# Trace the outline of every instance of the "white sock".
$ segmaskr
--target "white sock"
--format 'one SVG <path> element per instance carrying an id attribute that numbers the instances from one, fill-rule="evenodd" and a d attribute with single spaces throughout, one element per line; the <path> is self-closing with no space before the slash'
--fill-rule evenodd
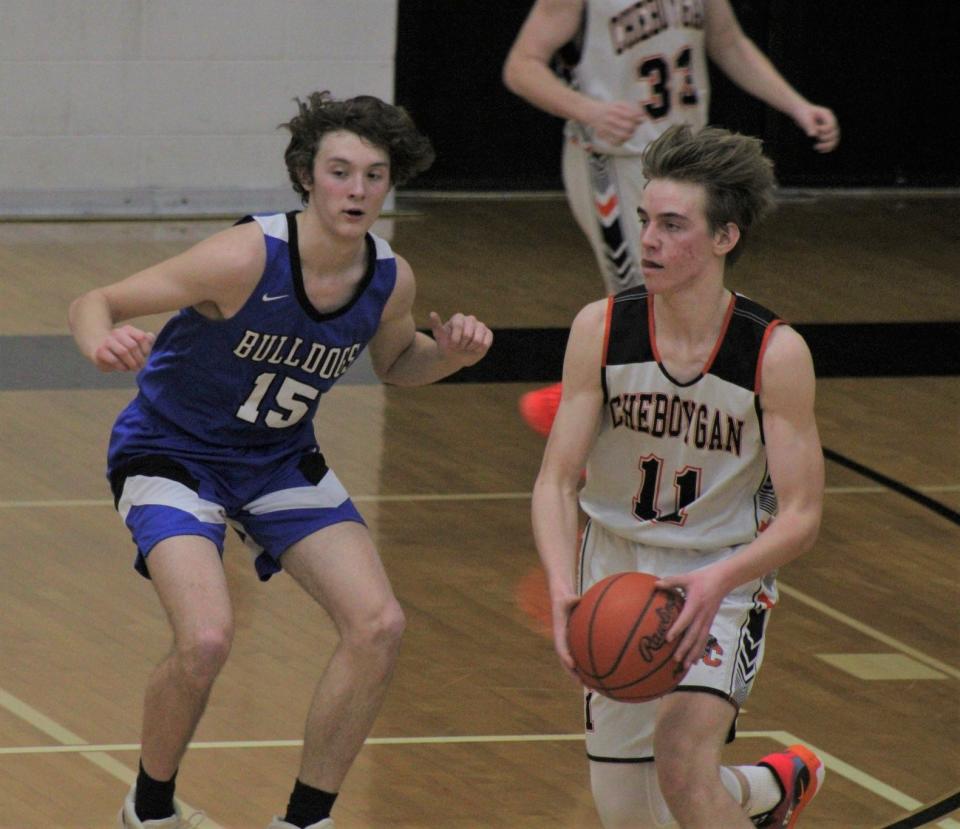
<path id="1" fill-rule="evenodd" d="M 753 816 L 763 814 L 773 809 L 780 801 L 783 795 L 779 782 L 773 772 L 765 766 L 747 765 L 721 769 L 721 778 L 725 786 L 742 806 L 748 815 Z M 742 786 L 736 772 L 745 777 L 747 791 L 744 795 Z M 732 785 L 727 779 L 732 778 Z"/>

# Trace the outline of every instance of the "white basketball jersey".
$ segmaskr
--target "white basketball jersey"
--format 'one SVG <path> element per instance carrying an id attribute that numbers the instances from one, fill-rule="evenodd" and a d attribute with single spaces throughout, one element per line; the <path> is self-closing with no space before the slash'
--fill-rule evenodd
<path id="1" fill-rule="evenodd" d="M 604 411 L 599 436 L 588 460 L 585 485 L 580 496 L 582 509 L 616 535 L 650 546 L 702 550 L 745 544 L 757 536 L 776 514 L 776 499 L 767 469 L 759 398 L 760 366 L 769 335 L 780 321 L 773 313 L 739 294 L 732 297 L 723 329 L 710 360 L 696 379 L 682 384 L 672 379 L 660 360 L 654 331 L 653 300 L 643 288 L 633 288 L 609 299 L 602 372 Z"/>
<path id="2" fill-rule="evenodd" d="M 636 155 L 673 124 L 684 123 L 698 129 L 707 124 L 709 105 L 709 77 L 704 43 L 706 11 L 703 0 L 585 0 L 585 21 L 579 60 L 572 71 L 574 85 L 587 96 L 608 102 L 621 101 L 637 103 L 647 115 L 631 139 L 622 146 L 612 146 L 595 138 L 589 128 L 574 122 L 568 123 L 567 134 L 596 152 L 620 155 Z"/>

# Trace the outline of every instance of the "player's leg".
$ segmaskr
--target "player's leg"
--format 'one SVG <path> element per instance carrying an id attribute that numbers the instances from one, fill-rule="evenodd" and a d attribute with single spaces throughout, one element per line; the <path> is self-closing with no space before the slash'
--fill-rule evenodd
<path id="1" fill-rule="evenodd" d="M 747 700 L 764 659 L 766 629 L 777 595 L 774 579 L 765 578 L 740 586 L 725 597 L 711 627 L 711 638 L 704 657 L 691 668 L 682 682 L 680 691 L 661 700 L 654 740 L 659 778 L 663 794 L 681 825 L 710 826 L 710 814 L 719 815 L 723 805 L 735 804 L 745 818 L 754 815 L 754 822 L 731 822 L 729 826 L 793 827 L 801 810 L 812 800 L 823 777 L 822 765 L 817 757 L 799 745 L 767 757 L 757 765 L 720 768 L 720 754 L 724 742 L 732 740 L 736 709 Z M 669 575 L 677 565 L 671 560 L 659 560 L 652 565 L 655 570 Z M 728 555 L 722 550 L 704 555 L 701 565 Z"/>
<path id="2" fill-rule="evenodd" d="M 152 580 L 172 627 L 174 638 L 172 650 L 155 670 L 147 686 L 143 726 L 143 766 L 150 774 L 163 780 L 174 774 L 207 702 L 212 687 L 229 654 L 233 635 L 233 618 L 226 579 L 218 550 L 209 540 L 196 536 L 178 536 L 161 541 L 150 553 L 148 565 Z"/>
<path id="3" fill-rule="evenodd" d="M 677 692 L 669 695 L 660 701 L 654 740 L 657 775 L 660 790 L 677 822 L 684 827 L 708 829 L 718 826 L 748 829 L 752 824 L 738 801 L 733 798 L 723 783 L 721 775 L 721 754 L 735 715 L 735 709 L 727 700 L 709 693 L 691 693 Z"/>
<path id="4" fill-rule="evenodd" d="M 665 829 L 678 826 L 660 790 L 655 762 L 590 762 L 590 772 L 592 793 L 604 829 Z M 760 827 L 786 827 L 787 808 L 794 806 L 793 816 L 798 814 L 797 807 L 804 795 L 803 786 L 789 783 L 783 789 L 794 794 L 781 800 L 778 785 L 770 769 L 763 765 L 736 767 L 721 767 L 720 772 L 722 784 L 747 815 L 754 815 L 754 825 Z M 769 761 L 789 764 L 791 771 L 784 775 L 788 780 L 802 780 L 805 774 L 794 759 L 803 748 L 796 745 L 786 752 L 768 756 L 762 763 Z M 805 790 L 808 796 L 803 805 L 813 797 L 818 780 L 816 773 L 805 778 L 814 781 L 814 786 Z M 810 754 L 812 767 L 819 767 L 819 761 Z"/>
<path id="5" fill-rule="evenodd" d="M 138 548 L 136 570 L 151 579 L 169 619 L 173 635 L 173 647 L 149 678 L 143 713 L 141 770 L 120 814 L 121 826 L 140 828 L 142 822 L 169 819 L 174 826 L 173 793 L 177 768 L 206 704 L 213 683 L 229 652 L 233 628 L 232 611 L 220 557 L 225 531 L 223 511 L 204 468 L 185 461 L 155 455 L 135 457 L 111 469 L 111 483 L 119 510 Z"/>
<path id="6" fill-rule="evenodd" d="M 217 546 L 206 538 L 191 535 L 171 537 L 160 542 L 151 550 L 147 559 L 150 576 L 170 622 L 174 640 L 172 648 L 150 676 L 144 698 L 141 741 L 141 767 L 136 786 L 127 799 L 121 817 L 124 826 L 138 827 L 140 821 L 164 819 L 174 813 L 173 797 L 176 773 L 189 742 L 204 711 L 214 682 L 229 653 L 233 631 L 232 612 L 225 578 Z"/>
<path id="7" fill-rule="evenodd" d="M 370 730 L 393 672 L 405 623 L 404 614 L 395 596 L 367 528 L 357 522 L 342 522 L 323 529 L 295 544 L 282 558 L 284 569 L 328 612 L 338 631 L 340 640 L 321 678 L 309 713 L 301 773 L 301 780 L 315 786 L 338 788 Z"/>
<path id="8" fill-rule="evenodd" d="M 291 800 L 320 800 L 320 793 L 336 794 L 370 730 L 385 696 L 395 665 L 405 620 L 366 526 L 349 520 L 315 532 L 292 546 L 282 557 L 283 568 L 329 613 L 341 638 L 319 681 L 308 713 L 298 785 Z M 286 820 L 295 825 L 292 815 L 289 809 Z M 325 816 L 314 813 L 313 818 Z"/>
<path id="9" fill-rule="evenodd" d="M 639 223 L 636 212 L 643 185 L 639 158 L 601 155 L 588 152 L 574 142 L 566 140 L 563 151 L 562 172 L 566 195 L 572 214 L 589 241 L 594 252 L 607 295 L 642 284 Z"/>

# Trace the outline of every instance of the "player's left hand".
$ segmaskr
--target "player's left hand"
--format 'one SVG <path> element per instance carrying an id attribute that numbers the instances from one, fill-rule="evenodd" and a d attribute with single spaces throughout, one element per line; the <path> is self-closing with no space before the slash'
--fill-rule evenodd
<path id="1" fill-rule="evenodd" d="M 433 336 L 443 356 L 455 358 L 462 366 L 474 365 L 488 352 L 493 340 L 492 331 L 474 316 L 456 313 L 444 322 L 436 312 L 430 312 L 430 322 Z"/>
<path id="2" fill-rule="evenodd" d="M 794 116 L 796 123 L 808 136 L 814 140 L 814 149 L 822 153 L 830 152 L 836 148 L 840 140 L 840 130 L 835 114 L 828 108 L 811 104 L 803 107 Z"/>
<path id="3" fill-rule="evenodd" d="M 690 667 L 704 655 L 713 622 L 725 594 L 716 579 L 710 577 L 709 567 L 674 576 L 659 578 L 656 587 L 681 590 L 684 596 L 684 608 L 667 633 L 667 642 L 681 640 L 673 657 L 686 668 Z"/>

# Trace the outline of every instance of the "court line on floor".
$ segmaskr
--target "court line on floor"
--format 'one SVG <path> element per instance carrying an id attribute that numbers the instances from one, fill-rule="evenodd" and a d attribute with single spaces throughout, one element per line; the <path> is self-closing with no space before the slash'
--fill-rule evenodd
<path id="1" fill-rule="evenodd" d="M 62 746 L 7 749 L 0 747 L 0 755 L 73 751 L 129 785 L 133 782 L 134 773 L 104 752 L 109 751 L 137 750 L 140 746 L 126 744 L 110 747 L 92 746 L 39 712 L 0 689 L 0 705 L 60 742 Z M 830 617 L 915 659 L 960 680 L 960 671 L 913 648 L 781 582 L 782 592 Z M 907 810 L 917 809 L 923 804 L 852 767 L 835 757 L 817 748 L 827 767 Z M 530 498 L 530 492 L 505 492 L 501 493 L 482 493 L 356 496 L 354 501 L 447 501 L 470 500 L 517 500 Z M 517 735 L 503 737 L 389 738 L 371 738 L 367 744 L 376 745 L 416 743 L 529 741 L 537 740 L 582 739 L 580 735 Z M 0 508 L 70 506 L 114 506 L 109 499 L 64 499 L 35 501 L 0 501 Z M 884 493 L 890 490 L 885 487 L 828 487 L 826 492 L 836 494 Z M 797 740 L 786 732 L 746 732 L 742 736 L 768 736 L 786 745 Z M 194 748 L 220 748 L 250 746 L 236 743 L 195 743 Z M 300 746 L 302 741 L 274 741 L 255 744 L 261 746 Z M 960 487 L 952 484 L 918 488 L 930 491 L 957 491 Z M 960 829 L 960 823 L 948 819 L 937 824 L 945 829 Z M 182 804 L 187 813 L 194 811 L 188 804 Z"/>
<path id="2" fill-rule="evenodd" d="M 847 626 L 906 655 L 956 679 L 960 679 L 960 670 L 933 657 L 929 656 L 894 638 L 786 584 L 778 578 L 777 585 L 779 591 L 838 621 Z"/>
<path id="3" fill-rule="evenodd" d="M 352 496 L 353 501 L 359 503 L 367 502 L 372 503 L 405 502 L 509 500 L 522 500 L 531 498 L 531 491 L 489 493 L 432 493 L 384 495 L 362 495 Z M 0 500 L 0 509 L 33 508 L 93 507 L 114 507 L 114 502 L 110 499 L 35 499 L 31 500 Z M 878 494 L 891 492 L 889 488 L 881 486 L 845 486 L 825 488 L 826 494 L 842 495 L 847 494 Z M 960 492 L 960 484 L 916 486 L 916 489 L 925 492 Z"/>
<path id="4" fill-rule="evenodd" d="M 917 800 L 831 754 L 786 731 L 774 730 L 770 731 L 740 731 L 737 736 L 744 739 L 768 739 L 786 746 L 799 742 L 805 744 L 819 756 L 828 770 L 907 811 L 919 809 L 923 804 Z M 368 746 L 449 745 L 453 744 L 516 743 L 583 741 L 583 734 L 570 734 L 457 735 L 414 737 L 370 737 L 364 743 Z M 99 754 L 107 752 L 139 752 L 140 746 L 134 743 L 90 745 L 77 743 L 78 738 L 33 709 L 20 703 L 28 716 L 43 719 L 64 744 L 57 746 L 0 747 L 0 756 L 63 753 Z M 303 740 L 260 740 L 256 741 L 198 741 L 191 743 L 190 750 L 289 748 L 300 748 Z M 945 829 L 960 829 L 960 824 L 948 819 L 937 824 Z M 7 706 L 10 695 L 0 691 L 0 705 Z M 68 743 L 65 737 L 74 741 Z"/>
<path id="5" fill-rule="evenodd" d="M 55 750 L 77 752 L 83 758 L 128 786 L 132 786 L 136 779 L 136 773 L 127 766 L 107 754 L 105 750 L 97 746 L 89 744 L 81 737 L 21 700 L 0 688 L 0 707 L 62 745 L 51 747 Z M 184 814 L 189 815 L 199 810 L 177 798 L 178 803 Z M 203 825 L 211 829 L 222 829 L 218 825 L 208 818 Z M 0 753 L 7 754 L 6 750 L 0 749 Z"/>

